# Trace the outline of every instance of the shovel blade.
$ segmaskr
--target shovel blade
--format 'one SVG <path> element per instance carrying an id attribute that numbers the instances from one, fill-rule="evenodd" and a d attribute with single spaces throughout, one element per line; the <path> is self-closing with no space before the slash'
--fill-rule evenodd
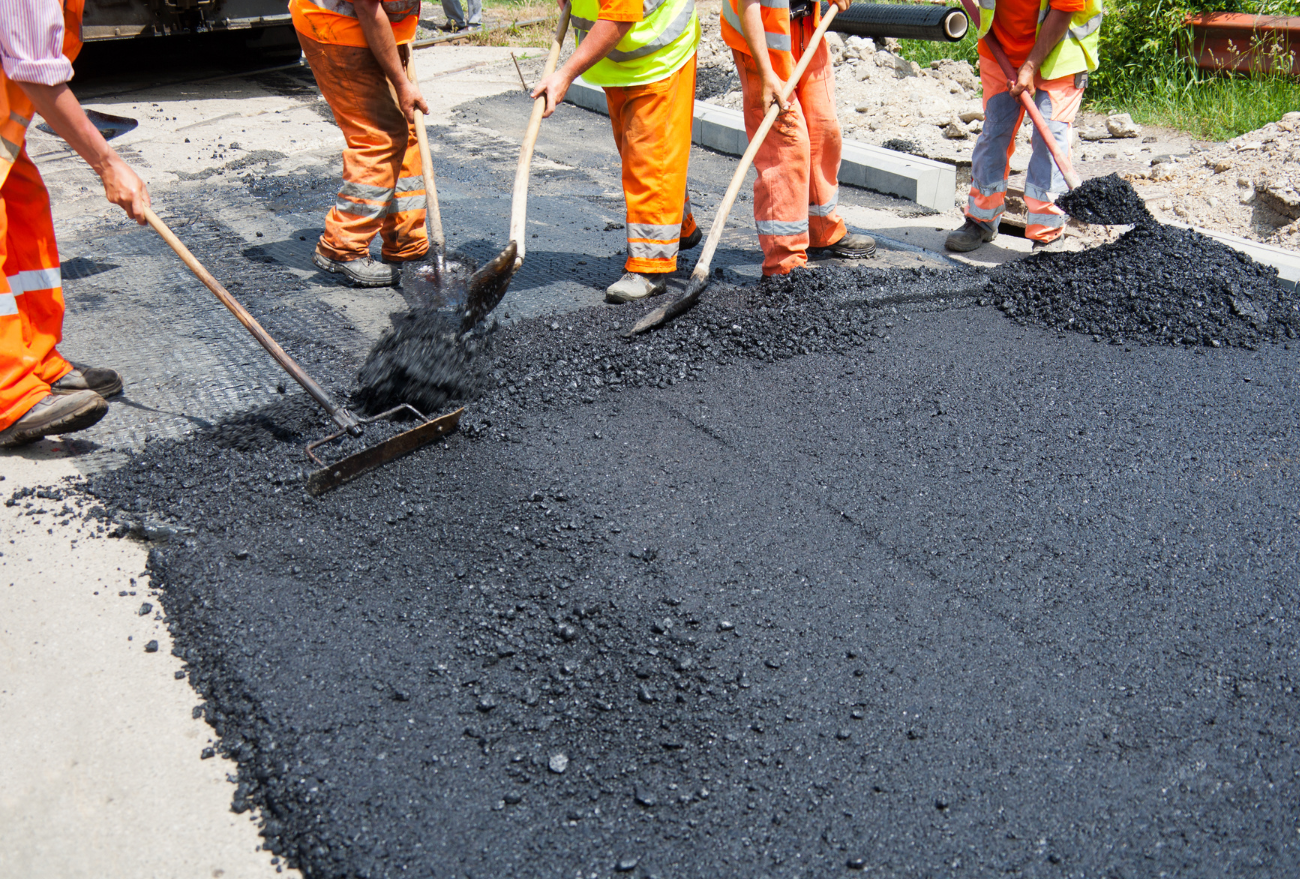
<path id="1" fill-rule="evenodd" d="M 306 487 L 309 494 L 317 497 L 359 476 L 416 450 L 455 430 L 465 409 L 461 408 L 448 414 L 429 420 L 414 428 L 399 434 L 314 472 L 308 476 Z"/>
<path id="2" fill-rule="evenodd" d="M 518 267 L 516 263 L 517 245 L 513 239 L 499 255 L 472 275 L 469 281 L 464 315 L 461 331 L 466 332 L 482 321 L 502 300 Z"/>
<path id="3" fill-rule="evenodd" d="M 678 298 L 650 312 L 637 323 L 625 336 L 629 338 L 659 326 L 693 307 L 709 280 L 706 267 L 704 274 L 692 274 L 686 291 Z"/>

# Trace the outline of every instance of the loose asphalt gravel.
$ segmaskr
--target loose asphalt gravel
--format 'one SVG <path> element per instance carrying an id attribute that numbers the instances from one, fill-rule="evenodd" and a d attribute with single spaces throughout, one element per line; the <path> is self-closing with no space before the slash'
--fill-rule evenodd
<path id="1" fill-rule="evenodd" d="M 1125 345 L 1100 345 L 1048 318 L 1022 327 L 989 306 L 990 277 L 974 271 L 863 271 L 821 271 L 749 288 L 711 286 L 700 305 L 659 332 L 627 342 L 619 335 L 645 310 L 599 308 L 522 322 L 494 333 L 489 388 L 468 410 L 460 434 L 315 500 L 303 491 L 302 441 L 323 431 L 320 414 L 301 394 L 183 442 L 152 443 L 125 468 L 93 478 L 88 489 L 123 518 L 151 517 L 189 529 L 150 552 L 152 580 L 207 717 L 241 767 L 235 809 L 261 808 L 267 845 L 312 877 L 820 877 L 840 875 L 1283 876 L 1300 871 L 1300 713 L 1296 584 L 1300 579 L 1297 356 L 1282 336 L 1227 315 L 1257 350 L 1177 345 L 1152 321 L 1123 324 Z M 1186 326 L 1204 322 L 1196 297 L 1164 257 L 1116 269 L 1146 241 L 1136 231 L 1104 254 L 1035 258 L 993 277 L 1002 290 L 1026 281 L 1083 287 L 1110 265 L 1114 286 L 1157 290 L 1148 273 L 1164 270 L 1166 303 Z M 1268 278 L 1241 292 L 1279 324 Z M 319 364 L 343 382 L 359 363 Z"/>

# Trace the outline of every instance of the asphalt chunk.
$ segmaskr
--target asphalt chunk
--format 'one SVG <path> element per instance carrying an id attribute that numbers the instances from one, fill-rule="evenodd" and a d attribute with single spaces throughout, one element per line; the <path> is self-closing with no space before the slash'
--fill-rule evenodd
<path id="1" fill-rule="evenodd" d="M 1090 178 L 1077 188 L 1057 197 L 1056 205 L 1072 217 L 1086 223 L 1105 225 L 1155 225 L 1156 220 L 1131 184 L 1115 173 L 1101 177 Z"/>

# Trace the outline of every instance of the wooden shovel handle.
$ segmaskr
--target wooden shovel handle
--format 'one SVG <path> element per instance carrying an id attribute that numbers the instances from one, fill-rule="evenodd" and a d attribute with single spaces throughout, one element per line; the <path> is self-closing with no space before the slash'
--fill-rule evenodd
<path id="1" fill-rule="evenodd" d="M 290 376 L 304 388 L 331 416 L 343 428 L 350 429 L 356 426 L 357 420 L 349 411 L 336 405 L 327 392 L 309 376 L 302 369 L 263 328 L 256 320 L 216 279 L 199 261 L 151 208 L 145 207 L 144 214 L 147 222 L 173 250 L 200 281 L 225 305 Z"/>
<path id="2" fill-rule="evenodd" d="M 531 163 L 545 108 L 545 95 L 535 100 L 522 145 L 514 183 L 509 238 L 515 242 L 517 249 L 515 263 L 516 270 L 521 265 L 525 254 L 525 224 Z M 555 71 L 570 20 L 570 6 L 567 2 L 562 8 L 544 70 L 543 80 Z"/>
<path id="3" fill-rule="evenodd" d="M 413 125 L 415 129 L 422 168 L 422 172 L 426 194 L 426 221 L 430 246 L 439 255 L 445 254 L 446 242 L 437 194 L 436 183 L 423 112 L 416 108 L 414 112 Z M 412 58 L 408 55 L 406 63 L 406 70 L 409 80 L 418 86 L 418 80 L 415 74 Z"/>

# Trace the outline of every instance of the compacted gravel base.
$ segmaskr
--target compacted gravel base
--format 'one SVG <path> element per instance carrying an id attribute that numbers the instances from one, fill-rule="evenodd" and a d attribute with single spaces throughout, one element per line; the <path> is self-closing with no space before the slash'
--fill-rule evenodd
<path id="1" fill-rule="evenodd" d="M 300 396 L 182 443 L 159 443 L 88 487 L 111 508 L 192 528 L 186 539 L 154 548 L 149 564 L 180 653 L 224 749 L 241 764 L 236 809 L 261 808 L 267 845 L 311 877 L 763 876 L 1020 874 L 1034 876 L 1291 874 L 1300 868 L 1296 592 L 1300 571 L 1295 451 L 1300 432 L 1295 353 L 1279 343 L 1259 350 L 1112 346 L 1016 324 L 976 302 L 989 283 L 979 272 L 819 272 L 746 290 L 716 285 L 696 310 L 632 343 L 617 336 L 642 310 L 595 309 L 497 331 L 490 388 L 467 412 L 462 433 L 315 500 L 304 494 L 300 442 L 322 430 L 319 412 Z"/>

